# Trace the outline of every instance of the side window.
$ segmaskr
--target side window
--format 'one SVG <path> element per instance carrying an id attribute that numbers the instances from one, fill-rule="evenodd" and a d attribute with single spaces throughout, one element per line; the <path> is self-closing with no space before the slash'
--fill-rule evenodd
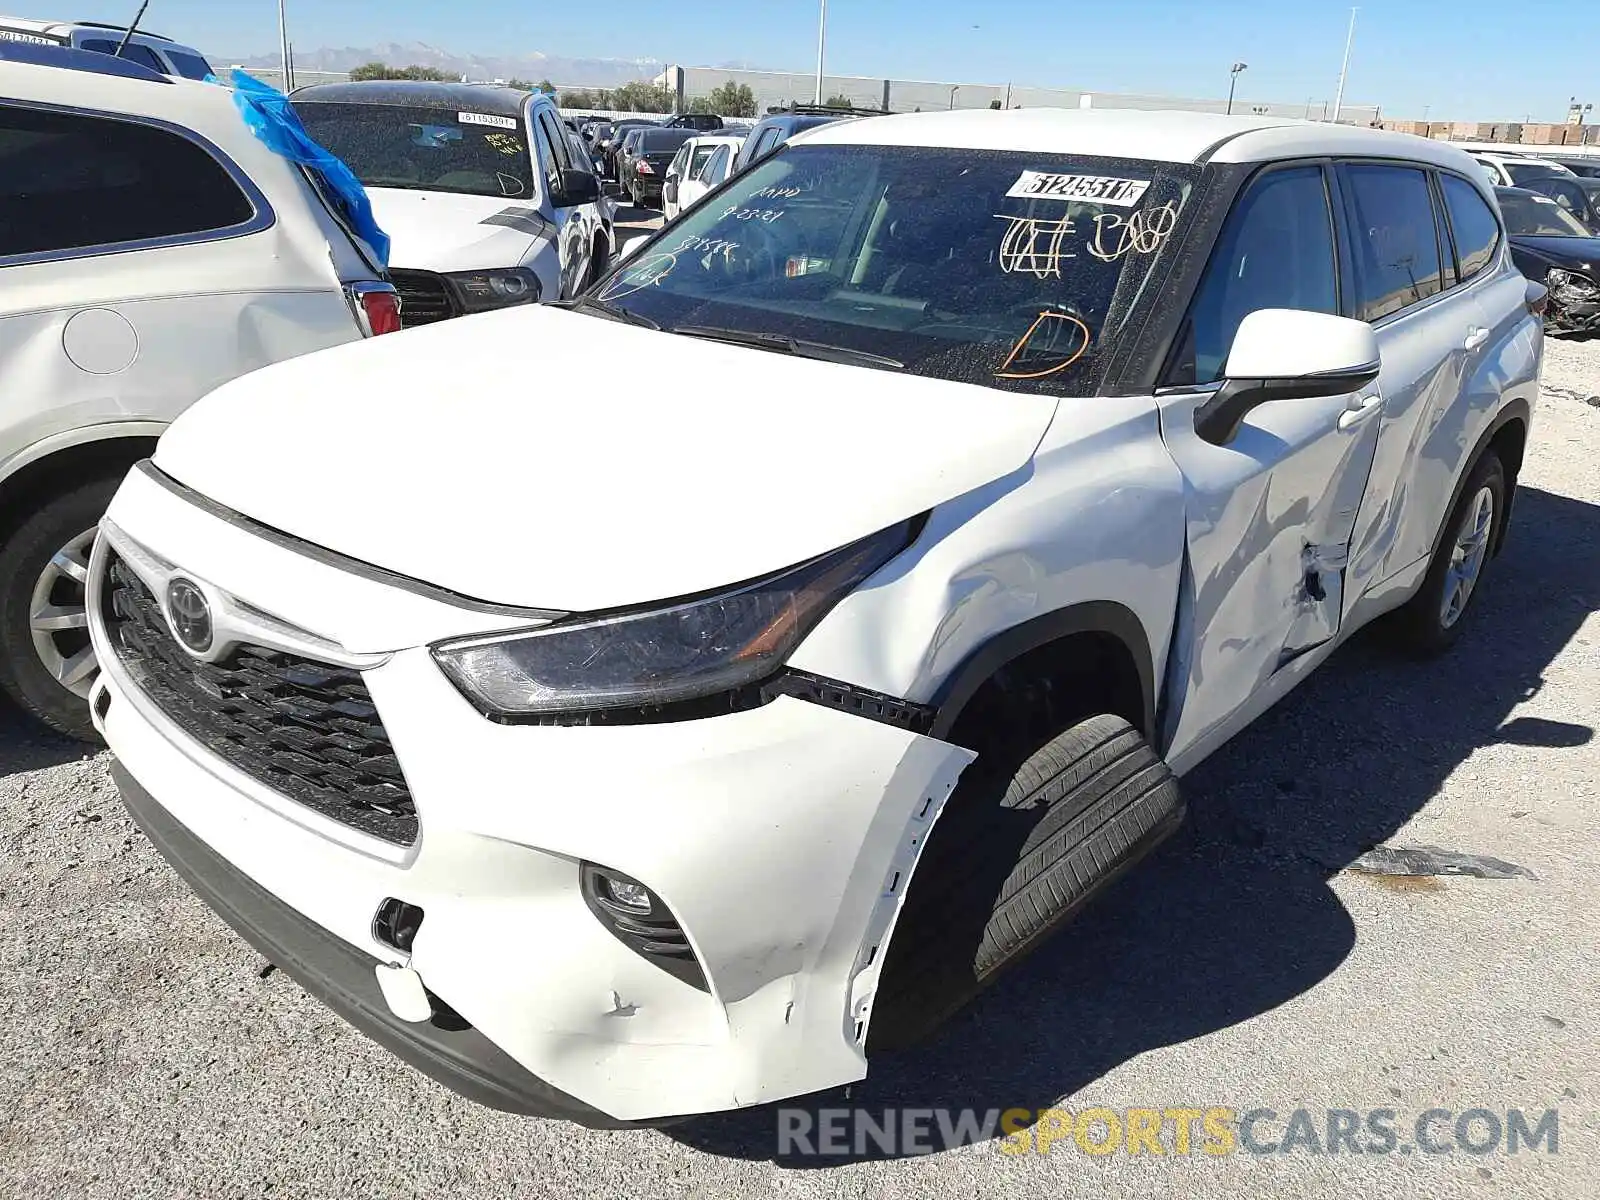
<path id="1" fill-rule="evenodd" d="M 147 47 L 131 41 L 122 51 L 121 57 L 164 74 L 168 74 L 168 68 L 154 52 Z M 118 41 L 104 39 L 86 39 L 79 44 L 81 49 L 113 55 L 117 54 Z"/>
<path id="2" fill-rule="evenodd" d="M 722 178 L 730 151 L 729 146 L 722 146 L 717 148 L 704 165 L 696 178 L 703 182 L 714 184 Z"/>
<path id="3" fill-rule="evenodd" d="M 1315 166 L 1273 170 L 1252 183 L 1227 220 L 1190 309 L 1183 346 L 1169 382 L 1203 384 L 1220 380 L 1237 327 L 1249 313 L 1266 308 L 1288 308 L 1336 314 L 1339 310 L 1335 243 L 1329 200 L 1322 169 Z"/>
<path id="4" fill-rule="evenodd" d="M 559 171 L 572 168 L 567 145 L 564 127 L 556 120 L 548 109 L 540 109 L 537 114 L 537 119 L 554 153 L 553 161 L 548 169 L 556 171 L 553 187 L 559 191 L 560 176 Z"/>
<path id="5" fill-rule="evenodd" d="M 1462 280 L 1469 280 L 1492 262 L 1500 237 L 1500 226 L 1494 214 L 1479 192 L 1470 183 L 1456 176 L 1441 174 L 1440 181 L 1453 232 Z"/>
<path id="6" fill-rule="evenodd" d="M 0 104 L 0 257 L 60 251 L 227 230 L 250 222 L 256 212 L 253 204 L 225 168 L 202 147 L 175 133 L 137 123 Z"/>
<path id="7" fill-rule="evenodd" d="M 542 174 L 546 195 L 552 199 L 560 194 L 561 188 L 560 164 L 546 123 L 536 117 L 533 122 L 535 138 L 534 142 L 539 161 L 537 165 Z"/>
<path id="8" fill-rule="evenodd" d="M 760 136 L 752 152 L 751 158 L 752 162 L 761 158 L 774 149 L 781 133 L 777 127 L 768 127 Z"/>
<path id="9" fill-rule="evenodd" d="M 1438 236 L 1425 173 L 1413 168 L 1356 164 L 1343 168 L 1349 185 L 1353 250 L 1357 268 L 1357 317 L 1373 322 L 1438 293 L 1442 287 Z"/>
<path id="10" fill-rule="evenodd" d="M 686 174 L 686 167 L 689 155 L 689 146 L 686 142 L 678 151 L 668 168 L 668 173 L 683 178 Z"/>

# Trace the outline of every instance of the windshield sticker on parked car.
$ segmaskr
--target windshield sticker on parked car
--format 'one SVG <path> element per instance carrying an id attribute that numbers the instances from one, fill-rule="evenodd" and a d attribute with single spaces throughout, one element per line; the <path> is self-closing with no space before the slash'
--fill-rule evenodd
<path id="1" fill-rule="evenodd" d="M 1128 207 L 1135 205 L 1150 187 L 1151 181 L 1145 180 L 1076 174 L 1030 171 L 1022 171 L 1018 179 L 1006 193 L 1007 197 L 1087 202 Z"/>
<path id="2" fill-rule="evenodd" d="M 1112 262 L 1130 253 L 1148 255 L 1156 252 L 1175 228 L 1177 217 L 1176 209 L 1172 201 L 1162 205 L 1128 214 L 1102 213 L 1095 216 L 1095 234 L 1086 247 L 1090 254 L 1103 261 Z"/>
<path id="3" fill-rule="evenodd" d="M 483 114 L 471 112 L 457 112 L 458 123 L 463 124 L 485 126 L 507 129 L 515 129 L 520 128 L 518 122 L 515 118 L 491 114 Z"/>
<path id="4" fill-rule="evenodd" d="M 1092 334 L 1087 324 L 1076 315 L 1060 311 L 1046 310 L 1041 312 L 1015 344 L 1005 360 L 995 372 L 996 378 L 1012 380 L 1037 380 L 1062 372 L 1075 363 L 1087 350 L 1092 340 Z"/>

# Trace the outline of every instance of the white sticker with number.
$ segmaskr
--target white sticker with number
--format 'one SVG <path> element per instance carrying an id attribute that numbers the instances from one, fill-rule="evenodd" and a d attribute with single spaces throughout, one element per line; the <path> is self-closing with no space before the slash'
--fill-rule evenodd
<path id="1" fill-rule="evenodd" d="M 1138 203 L 1150 186 L 1149 180 L 1031 171 L 1025 171 L 1005 194 L 1012 198 L 1049 199 L 1130 207 Z"/>
<path id="2" fill-rule="evenodd" d="M 518 123 L 515 118 L 498 115 L 473 113 L 469 112 L 459 112 L 457 116 L 458 122 L 464 124 L 486 126 L 508 129 L 518 129 Z"/>

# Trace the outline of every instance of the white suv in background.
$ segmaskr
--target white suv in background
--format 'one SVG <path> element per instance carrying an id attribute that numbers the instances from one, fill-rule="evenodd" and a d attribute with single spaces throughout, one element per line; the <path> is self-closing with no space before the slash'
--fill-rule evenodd
<path id="1" fill-rule="evenodd" d="M 245 125 L 227 88 L 169 78 L 129 61 L 63 47 L 0 41 L 0 689 L 58 730 L 92 737 L 86 699 L 95 669 L 82 591 L 94 527 L 127 467 L 151 452 L 158 434 L 192 401 L 238 375 L 289 357 L 361 338 L 396 324 L 395 296 L 367 249 L 346 232 L 305 172 L 271 152 Z"/>
<path id="2" fill-rule="evenodd" d="M 1302 681 L 1355 630 L 1387 611 L 1410 650 L 1441 651 L 1457 637 L 1506 526 L 1537 392 L 1544 290 L 1516 273 L 1489 186 L 1468 156 L 1437 142 L 1353 127 L 1205 114 L 1036 110 L 890 116 L 821 127 L 753 164 L 572 305 L 507 311 L 302 358 L 225 386 L 181 417 L 115 497 L 90 564 L 94 640 L 106 663 L 92 701 L 126 804 L 175 869 L 269 958 L 421 1069 L 494 1106 L 605 1125 L 761 1104 L 861 1079 L 872 1048 L 925 1034 L 1046 937 L 1181 821 L 1175 780 Z M 517 381 L 585 373 L 596 359 L 648 363 L 656 387 L 582 392 Z M 284 462 L 315 486 L 285 486 Z"/>
<path id="3" fill-rule="evenodd" d="M 62 46 L 98 53 L 116 55 L 162 74 L 201 81 L 214 74 L 212 67 L 200 51 L 144 29 L 137 29 L 130 35 L 125 27 L 93 22 L 42 21 L 0 15 L 0 42 Z"/>
<path id="4" fill-rule="evenodd" d="M 534 302 L 569 299 L 603 273 L 615 249 L 612 210 L 605 197 L 621 192 L 600 182 L 587 155 L 574 147 L 555 101 L 548 96 L 500 85 L 399 81 L 367 81 L 299 87 L 290 99 L 311 136 L 348 165 L 367 188 L 379 223 L 393 239 L 389 272 L 403 299 L 402 321 L 408 328 L 458 316 Z"/>

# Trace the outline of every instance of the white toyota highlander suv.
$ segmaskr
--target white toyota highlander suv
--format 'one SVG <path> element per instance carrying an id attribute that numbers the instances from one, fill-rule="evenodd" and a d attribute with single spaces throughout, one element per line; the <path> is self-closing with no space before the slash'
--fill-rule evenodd
<path id="1" fill-rule="evenodd" d="M 1488 183 L 1468 156 L 1436 142 L 1351 127 L 1197 114 L 1031 110 L 892 116 L 819 128 L 727 182 L 572 306 L 510 310 L 298 359 L 224 386 L 177 422 L 114 498 L 91 561 L 95 643 L 106 665 L 92 701 L 128 805 L 155 845 L 225 918 L 306 986 L 398 1054 L 486 1104 L 598 1123 L 651 1121 L 772 1101 L 861 1079 L 870 1049 L 928 1032 L 1180 823 L 1179 776 L 1298 684 L 1356 629 L 1386 611 L 1412 650 L 1440 651 L 1458 635 L 1506 527 L 1538 386 L 1543 290 L 1516 273 Z M 596 354 L 688 385 L 595 393 L 583 384 Z"/>

